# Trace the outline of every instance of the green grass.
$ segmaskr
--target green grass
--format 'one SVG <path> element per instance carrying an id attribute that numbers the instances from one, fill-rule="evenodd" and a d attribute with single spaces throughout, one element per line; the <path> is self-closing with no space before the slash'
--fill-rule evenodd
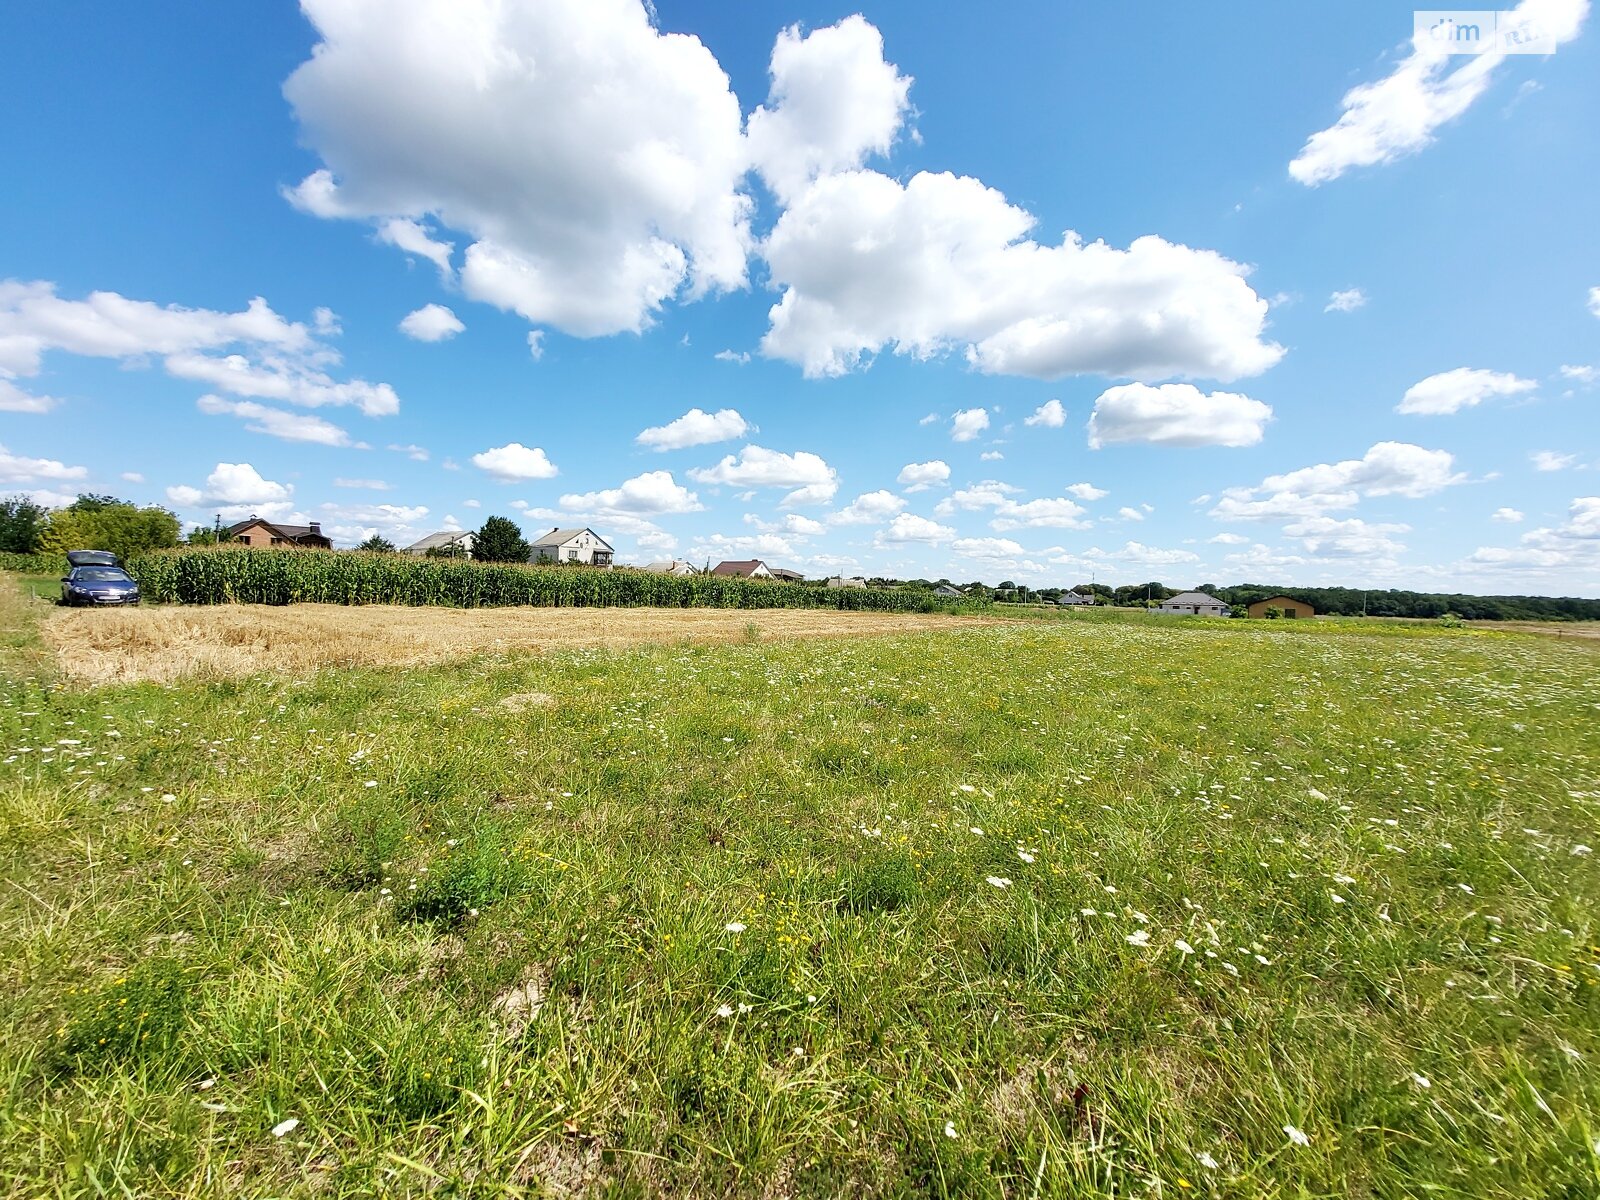
<path id="1" fill-rule="evenodd" d="M 446 667 L 74 692 L 15 666 L 0 708 L 0 1185 L 11 1196 L 722 1195 L 1396 1197 L 1593 1197 L 1600 1188 L 1600 955 L 1597 809 L 1600 658 L 1585 645 L 1482 631 L 1067 619 L 891 638 L 495 658 Z M 533 689 L 556 703 L 512 713 L 498 699 Z"/>

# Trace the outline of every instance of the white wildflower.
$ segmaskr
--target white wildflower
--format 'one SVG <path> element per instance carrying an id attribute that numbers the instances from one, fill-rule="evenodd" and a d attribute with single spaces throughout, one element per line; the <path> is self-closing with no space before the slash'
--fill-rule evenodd
<path id="1" fill-rule="evenodd" d="M 298 1118 L 289 1118 L 274 1126 L 271 1131 L 272 1135 L 276 1138 L 280 1138 L 292 1132 L 299 1126 L 300 1122 Z"/>
<path id="2" fill-rule="evenodd" d="M 1193 946 L 1183 938 L 1175 939 L 1174 946 L 1185 956 L 1195 953 Z"/>
<path id="3" fill-rule="evenodd" d="M 1282 1127 L 1292 1144 L 1303 1147 L 1310 1145 L 1310 1138 L 1304 1131 L 1293 1125 L 1286 1125 Z"/>
<path id="4" fill-rule="evenodd" d="M 1141 929 L 1131 934 L 1125 936 L 1125 941 L 1130 944 L 1139 947 L 1144 947 L 1150 945 L 1150 935 L 1147 930 Z"/>
<path id="5" fill-rule="evenodd" d="M 1423 1089 L 1427 1089 L 1431 1088 L 1431 1081 L 1425 1076 L 1415 1072 L 1410 1072 L 1410 1080 L 1419 1087 Z"/>
<path id="6" fill-rule="evenodd" d="M 737 921 L 733 921 L 726 924 L 724 928 L 725 932 L 737 934 L 744 932 L 747 928 L 745 924 Z"/>
<path id="7" fill-rule="evenodd" d="M 734 1015 L 734 1010 L 732 1006 L 725 1003 L 716 1009 L 715 1016 L 725 1019 L 730 1018 Z"/>
<path id="8" fill-rule="evenodd" d="M 953 1121 L 946 1121 L 944 1128 L 944 1135 L 948 1138 L 953 1139 L 957 1139 L 959 1135 Z"/>
<path id="9" fill-rule="evenodd" d="M 1005 889 L 1012 886 L 1012 880 L 1008 878 L 990 875 L 986 877 L 986 881 L 991 885 L 999 889 Z"/>
<path id="10" fill-rule="evenodd" d="M 1201 1151 L 1195 1157 L 1197 1162 L 1203 1167 L 1209 1170 L 1217 1170 L 1219 1165 L 1216 1159 L 1207 1152 Z"/>

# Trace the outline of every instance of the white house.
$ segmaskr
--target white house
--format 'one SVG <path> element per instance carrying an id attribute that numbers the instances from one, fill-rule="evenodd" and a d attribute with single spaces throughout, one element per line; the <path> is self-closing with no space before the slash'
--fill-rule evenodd
<path id="1" fill-rule="evenodd" d="M 1215 597 L 1203 592 L 1190 591 L 1181 593 L 1161 603 L 1158 611 L 1172 613 L 1226 617 L 1230 612 L 1229 606 Z"/>
<path id="2" fill-rule="evenodd" d="M 864 588 L 868 586 L 865 578 L 859 577 L 845 577 L 837 575 L 826 579 L 827 588 Z"/>
<path id="3" fill-rule="evenodd" d="M 935 595 L 943 597 L 961 597 L 966 594 L 960 589 L 948 584 L 940 584 L 933 589 Z"/>
<path id="4" fill-rule="evenodd" d="M 531 543 L 530 563 L 548 562 L 579 563 L 603 567 L 611 567 L 615 549 L 589 528 L 555 528 Z"/>
<path id="5" fill-rule="evenodd" d="M 1094 597 L 1073 591 L 1067 591 L 1060 596 L 1056 603 L 1060 606 L 1070 606 L 1083 605 L 1092 606 L 1095 602 Z"/>
<path id="6" fill-rule="evenodd" d="M 420 556 L 426 555 L 430 551 L 437 551 L 463 557 L 471 557 L 475 539 L 475 532 L 467 530 L 446 530 L 429 534 L 411 545 L 404 548 L 405 553 Z"/>
<path id="7" fill-rule="evenodd" d="M 771 579 L 774 573 L 762 560 L 725 560 L 712 569 L 711 574 L 726 577 Z"/>
<path id="8" fill-rule="evenodd" d="M 693 564 L 683 560 L 662 560 L 647 564 L 643 569 L 648 572 L 667 575 L 680 576 L 688 576 L 698 574 L 699 570 Z"/>

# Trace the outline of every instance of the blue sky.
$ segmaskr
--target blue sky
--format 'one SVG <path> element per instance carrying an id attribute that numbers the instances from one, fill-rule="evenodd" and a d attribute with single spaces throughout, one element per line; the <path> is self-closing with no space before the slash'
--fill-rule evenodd
<path id="1" fill-rule="evenodd" d="M 625 0 L 309 0 L 302 6 L 58 3 L 3 8 L 0 142 L 0 489 L 55 500 L 89 489 L 172 506 L 191 524 L 253 513 L 322 523 L 347 545 L 376 530 L 397 541 L 504 512 L 530 531 L 588 523 L 615 542 L 621 559 L 758 557 L 800 570 L 1033 582 L 1299 583 L 1600 595 L 1600 138 L 1600 51 L 1584 0 L 1528 0 L 1515 12 L 1546 35 L 1553 53 L 1441 56 L 1412 44 L 1412 9 L 1370 3 L 1285 12 L 1281 5 L 1188 6 L 742 5 Z"/>

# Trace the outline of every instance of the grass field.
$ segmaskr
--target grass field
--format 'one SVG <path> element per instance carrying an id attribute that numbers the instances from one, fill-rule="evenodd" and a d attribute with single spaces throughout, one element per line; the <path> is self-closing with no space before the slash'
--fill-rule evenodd
<path id="1" fill-rule="evenodd" d="M 720 644 L 665 644 L 87 689 L 62 686 L 36 626 L 44 613 L 0 595 L 5 697 L 0 709 L 0 1189 L 10 1196 L 869 1196 L 1594 1197 L 1600 1190 L 1600 868 L 1600 655 L 1594 642 L 1421 626 L 1137 620 L 944 621 L 936 628 L 848 639 L 753 637 Z"/>

